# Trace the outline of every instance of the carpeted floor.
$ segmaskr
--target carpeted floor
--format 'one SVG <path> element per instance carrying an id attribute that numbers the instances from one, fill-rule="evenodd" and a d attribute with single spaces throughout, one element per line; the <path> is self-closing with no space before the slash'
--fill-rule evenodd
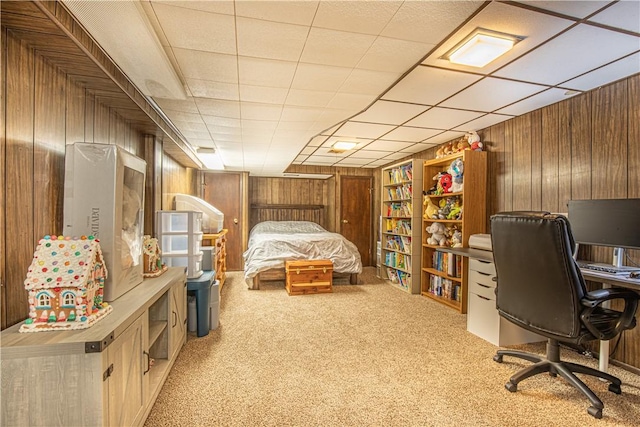
<path id="1" fill-rule="evenodd" d="M 613 366 L 610 371 L 622 379 L 622 395 L 607 392 L 607 383 L 588 377 L 583 379 L 605 403 L 602 420 L 596 420 L 587 414 L 588 400 L 562 379 L 539 375 L 521 382 L 516 393 L 509 393 L 503 386 L 513 372 L 530 363 L 509 357 L 501 365 L 492 360 L 496 347 L 466 331 L 466 317 L 425 297 L 407 294 L 383 283 L 367 267 L 359 285 L 335 284 L 333 293 L 288 297 L 282 283 L 264 286 L 260 290 L 248 291 L 240 273 L 229 273 L 221 295 L 220 327 L 202 339 L 190 334 L 146 422 L 145 426 L 600 426 L 638 426 L 640 422 L 640 377 Z M 564 349 L 563 358 L 595 366 L 598 361 Z M 522 346 L 526 350 L 544 354 L 544 344 Z"/>

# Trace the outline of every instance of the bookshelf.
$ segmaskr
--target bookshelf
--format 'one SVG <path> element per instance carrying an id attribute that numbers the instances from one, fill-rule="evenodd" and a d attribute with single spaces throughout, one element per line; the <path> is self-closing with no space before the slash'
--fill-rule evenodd
<path id="1" fill-rule="evenodd" d="M 381 246 L 381 277 L 400 289 L 413 294 L 420 294 L 420 271 L 422 191 L 422 160 L 415 160 L 411 159 L 382 169 Z"/>
<path id="2" fill-rule="evenodd" d="M 444 235 L 450 235 L 452 230 L 458 230 L 457 236 L 462 247 L 468 247 L 469 235 L 485 232 L 486 218 L 486 202 L 487 152 L 465 150 L 445 157 L 424 161 L 423 168 L 423 187 L 433 203 L 438 207 L 448 201 L 456 201 L 461 209 L 461 215 L 452 214 L 448 219 L 437 219 L 427 216 L 427 208 L 422 204 L 422 229 L 426 229 L 436 222 L 442 224 L 447 231 Z M 445 251 L 441 243 L 447 248 L 451 247 L 450 238 L 445 242 L 432 240 L 433 233 L 425 231 L 422 237 L 422 249 L 421 294 L 457 310 L 461 313 L 466 313 L 467 307 L 468 258 Z M 462 160 L 463 168 L 462 191 L 440 194 L 430 194 L 435 183 L 433 177 L 442 172 L 446 172 L 455 159 Z"/>

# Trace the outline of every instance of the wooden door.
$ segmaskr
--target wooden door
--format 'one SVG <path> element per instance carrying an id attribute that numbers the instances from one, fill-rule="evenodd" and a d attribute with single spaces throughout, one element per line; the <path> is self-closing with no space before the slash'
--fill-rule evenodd
<path id="1" fill-rule="evenodd" d="M 371 265 L 372 241 L 372 197 L 371 193 L 372 189 L 372 178 L 361 176 L 342 176 L 340 180 L 340 209 L 339 228 L 342 235 L 357 246 L 361 256 L 363 266 L 367 266 Z"/>
<path id="2" fill-rule="evenodd" d="M 242 254 L 243 250 L 242 239 L 243 220 L 242 203 L 242 177 L 240 173 L 217 173 L 209 172 L 204 174 L 204 180 L 203 199 L 224 213 L 224 222 L 223 228 L 228 230 L 226 246 L 226 262 L 227 270 L 232 271 L 239 271 L 243 269 Z"/>

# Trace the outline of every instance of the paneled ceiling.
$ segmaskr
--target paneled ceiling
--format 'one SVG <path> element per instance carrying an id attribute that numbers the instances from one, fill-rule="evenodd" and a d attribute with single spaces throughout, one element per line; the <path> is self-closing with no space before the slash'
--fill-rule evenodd
<path id="1" fill-rule="evenodd" d="M 192 147 L 215 147 L 228 170 L 247 171 L 254 175 L 280 176 L 290 164 L 375 168 L 455 138 L 640 72 L 640 4 L 639 0 L 607 1 L 202 1 L 68 1 L 63 2 L 143 93 L 150 96 Z M 441 57 L 478 27 L 522 37 L 511 51 L 482 68 L 455 65 Z M 337 140 L 358 142 L 355 149 L 341 153 L 331 152 L 331 145 Z"/>

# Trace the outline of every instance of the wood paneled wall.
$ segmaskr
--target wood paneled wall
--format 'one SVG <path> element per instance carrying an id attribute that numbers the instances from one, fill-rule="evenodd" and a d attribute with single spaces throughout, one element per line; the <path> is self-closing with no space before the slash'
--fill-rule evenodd
<path id="1" fill-rule="evenodd" d="M 181 193 L 195 196 L 199 196 L 199 191 L 198 184 L 200 181 L 199 172 L 194 169 L 184 167 L 170 157 L 165 155 L 162 162 L 162 210 L 170 210 L 174 209 L 174 202 L 175 194 Z"/>
<path id="2" fill-rule="evenodd" d="M 115 144 L 155 165 L 148 170 L 156 170 L 157 161 L 166 166 L 166 177 L 159 177 L 170 191 L 195 193 L 194 189 L 196 185 L 192 170 L 183 167 L 157 149 L 154 136 L 146 136 L 135 130 L 128 120 L 103 103 L 100 94 L 91 91 L 76 82 L 73 77 L 52 64 L 21 38 L 2 27 L 2 116 L 0 161 L 3 165 L 3 183 L 0 190 L 0 218 L 4 227 L 0 227 L 2 243 L 0 247 L 0 277 L 2 284 L 0 300 L 2 329 L 26 318 L 29 312 L 23 282 L 38 240 L 45 234 L 63 234 L 64 158 L 66 145 L 79 141 Z M 148 186 L 145 204 L 146 208 L 158 206 L 156 189 Z M 151 222 L 145 215 L 145 233 L 152 233 Z"/>

